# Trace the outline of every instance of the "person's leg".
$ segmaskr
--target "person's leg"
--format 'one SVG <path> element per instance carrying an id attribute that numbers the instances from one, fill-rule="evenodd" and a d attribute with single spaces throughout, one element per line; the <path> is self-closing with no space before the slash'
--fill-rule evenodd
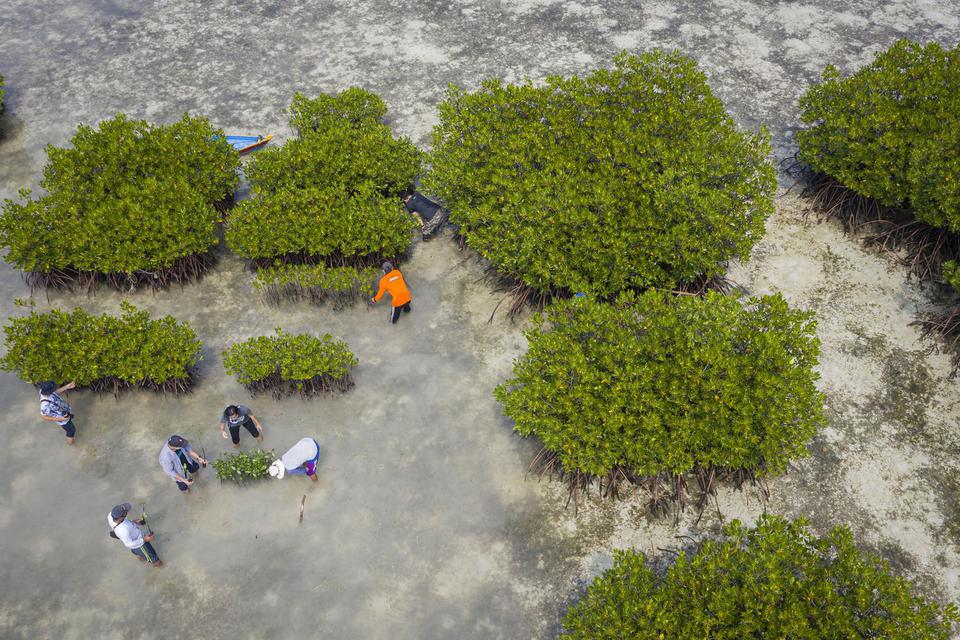
<path id="1" fill-rule="evenodd" d="M 188 485 L 182 482 L 176 480 L 176 484 L 180 491 L 184 493 L 185 494 L 189 494 L 190 490 Z"/>
<path id="2" fill-rule="evenodd" d="M 200 467 L 199 463 L 189 457 L 186 464 L 186 469 L 192 474 L 197 473 Z"/>
<path id="3" fill-rule="evenodd" d="M 444 208 L 440 208 L 435 214 L 431 220 L 424 225 L 422 232 L 422 234 L 425 239 L 439 230 L 449 218 L 450 212 Z"/>
<path id="4" fill-rule="evenodd" d="M 248 418 L 244 423 L 244 426 L 249 433 L 257 440 L 262 442 L 263 439 L 257 428 L 253 422 L 253 420 Z"/>
<path id="5" fill-rule="evenodd" d="M 235 447 L 239 447 L 240 437 L 239 425 L 230 425 L 228 428 L 232 442 Z"/>
<path id="6" fill-rule="evenodd" d="M 150 542 L 145 542 L 142 548 L 143 552 L 145 552 L 145 556 L 147 561 L 151 562 L 154 567 L 158 567 L 162 565 L 162 562 L 159 558 L 157 553 Z"/>
<path id="7" fill-rule="evenodd" d="M 409 313 L 411 310 L 411 306 L 410 302 L 406 302 L 402 307 L 404 313 Z"/>
<path id="8" fill-rule="evenodd" d="M 142 562 L 148 562 L 147 557 L 146 557 L 142 547 L 135 549 L 131 549 L 131 553 L 135 556 Z"/>
<path id="9" fill-rule="evenodd" d="M 400 307 L 391 307 L 390 323 L 394 324 L 397 323 L 400 315 Z"/>
<path id="10" fill-rule="evenodd" d="M 65 432 L 66 435 L 67 445 L 73 445 L 76 432 L 76 428 L 71 419 L 65 425 L 61 425 Z"/>

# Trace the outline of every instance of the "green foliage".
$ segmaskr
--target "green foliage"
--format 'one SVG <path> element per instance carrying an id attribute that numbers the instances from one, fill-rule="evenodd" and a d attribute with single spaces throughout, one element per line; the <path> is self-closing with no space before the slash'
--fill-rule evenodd
<path id="1" fill-rule="evenodd" d="M 70 271 L 123 274 L 168 269 L 187 257 L 206 253 L 217 244 L 216 226 L 220 216 L 213 204 L 231 197 L 238 180 L 239 156 L 205 118 L 185 117 L 169 126 L 157 126 L 120 115 L 100 123 L 96 129 L 82 124 L 71 140 L 72 148 L 47 147 L 48 161 L 40 184 L 47 194 L 34 198 L 28 189 L 20 192 L 23 202 L 5 201 L 0 219 L 0 243 L 9 249 L 6 261 L 27 272 Z"/>
<path id="2" fill-rule="evenodd" d="M 798 133 L 801 159 L 816 171 L 830 176 L 860 195 L 872 198 L 887 206 L 905 206 L 913 209 L 917 218 L 927 224 L 960 232 L 960 63 L 960 46 L 947 50 L 936 43 L 924 45 L 906 40 L 900 40 L 850 77 L 843 78 L 834 66 L 825 67 L 821 84 L 810 88 L 800 101 L 803 121 L 812 126 Z"/>
<path id="3" fill-rule="evenodd" d="M 948 261 L 942 264 L 942 274 L 944 282 L 953 288 L 958 293 L 960 293 L 960 265 L 955 261 Z"/>
<path id="4" fill-rule="evenodd" d="M 562 640 L 620 640 L 626 638 L 709 638 L 713 639 L 772 638 L 818 640 L 826 638 L 885 638 L 893 640 L 946 640 L 951 637 L 951 625 L 960 621 L 954 604 L 943 607 L 912 594 L 910 582 L 893 574 L 888 565 L 879 558 L 859 552 L 847 527 L 837 527 L 821 538 L 808 531 L 806 520 L 790 521 L 780 517 L 762 516 L 753 530 L 735 521 L 725 527 L 723 541 L 707 540 L 694 555 L 682 553 L 664 576 L 653 573 L 646 565 L 644 555 L 630 551 L 615 552 L 614 566 L 593 581 L 585 598 L 564 616 Z"/>
<path id="5" fill-rule="evenodd" d="M 489 79 L 473 94 L 452 85 L 439 109 L 439 124 L 434 128 L 432 166 L 423 186 L 443 199 L 468 243 L 501 271 L 538 291 L 569 290 L 609 296 L 627 288 L 666 287 L 722 274 L 729 258 L 746 258 L 764 230 L 764 222 L 773 209 L 775 171 L 766 158 L 769 152 L 768 135 L 739 133 L 694 62 L 680 54 L 656 51 L 638 56 L 619 54 L 612 69 L 599 69 L 584 77 L 548 77 L 543 86 L 506 84 Z"/>
<path id="6" fill-rule="evenodd" d="M 28 316 L 13 318 L 5 328 L 7 352 L 0 361 L 0 370 L 16 372 L 22 379 L 34 383 L 46 380 L 69 381 L 98 390 L 138 386 L 161 390 L 184 391 L 189 387 L 195 366 L 202 358 L 202 345 L 189 325 L 169 316 L 152 320 L 148 313 L 124 301 L 120 317 L 107 315 L 95 316 L 78 309 L 68 312 L 56 310 L 46 313 L 31 312 Z"/>
<path id="7" fill-rule="evenodd" d="M 264 293 L 270 302 L 277 303 L 283 298 L 299 299 L 308 297 L 315 305 L 320 303 L 333 296 L 336 306 L 351 302 L 358 298 L 371 297 L 375 294 L 380 271 L 375 267 L 368 267 L 360 269 L 353 267 L 330 267 L 323 265 L 280 264 L 275 266 L 258 269 L 253 285 L 255 289 Z"/>
<path id="8" fill-rule="evenodd" d="M 393 139 L 389 128 L 379 120 L 387 110 L 379 96 L 353 87 L 335 97 L 324 95 L 312 100 L 296 93 L 290 109 L 290 122 L 300 135 L 281 147 L 260 151 L 245 170 L 254 196 L 234 209 L 227 222 L 227 243 L 237 254 L 252 260 L 292 256 L 297 259 L 333 258 L 351 261 L 399 256 L 406 251 L 415 222 L 404 210 L 398 197 L 412 182 L 421 169 L 421 154 L 408 138 Z"/>
<path id="9" fill-rule="evenodd" d="M 343 340 L 334 340 L 330 334 L 317 337 L 306 334 L 288 334 L 277 328 L 275 336 L 259 336 L 232 345 L 222 353 L 226 372 L 253 392 L 271 388 L 280 396 L 299 391 L 303 396 L 333 389 L 345 390 L 354 384 L 349 370 L 359 362 Z"/>
<path id="10" fill-rule="evenodd" d="M 638 476 L 654 476 L 661 473 L 680 474 L 699 468 L 746 469 L 768 474 L 783 471 L 789 460 L 807 455 L 805 445 L 824 421 L 821 396 L 814 385 L 819 347 L 812 313 L 790 310 L 780 294 L 741 301 L 712 292 L 703 297 L 679 296 L 651 289 L 642 295 L 623 294 L 615 306 L 585 297 L 554 303 L 526 334 L 530 348 L 515 364 L 513 377 L 497 387 L 494 393 L 521 436 L 536 435 L 561 462 L 563 470 L 602 477 L 619 468 Z"/>
<path id="11" fill-rule="evenodd" d="M 231 480 L 238 483 L 242 483 L 248 480 L 254 480 L 267 477 L 269 473 L 269 467 L 275 458 L 274 450 L 266 451 L 256 449 L 245 453 L 239 452 L 228 454 L 224 457 L 211 462 L 219 480 Z"/>

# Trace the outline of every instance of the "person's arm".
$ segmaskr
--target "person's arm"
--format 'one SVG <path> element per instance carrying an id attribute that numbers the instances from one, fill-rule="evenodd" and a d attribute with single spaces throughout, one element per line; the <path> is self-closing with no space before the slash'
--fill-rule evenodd
<path id="1" fill-rule="evenodd" d="M 262 426 L 254 414 L 250 413 L 249 416 L 254 423 L 257 428 L 258 432 L 262 434 Z"/>
<path id="2" fill-rule="evenodd" d="M 375 303 L 380 301 L 386 291 L 386 275 L 380 279 L 378 292 L 372 300 Z"/>
<path id="3" fill-rule="evenodd" d="M 143 540 L 146 542 L 151 542 L 155 537 L 155 533 L 151 533 L 144 536 Z"/>
<path id="4" fill-rule="evenodd" d="M 57 422 L 65 420 L 69 417 L 65 415 L 63 416 L 48 416 L 41 414 L 41 418 L 44 420 Z"/>
<path id="5" fill-rule="evenodd" d="M 75 382 L 73 381 L 72 381 L 57 389 L 56 392 L 58 394 L 75 388 L 76 386 Z"/>
<path id="6" fill-rule="evenodd" d="M 176 466 L 173 462 L 173 459 L 161 457 L 160 462 L 164 473 L 177 482 L 182 482 L 188 485 L 192 484 L 192 480 L 179 475 L 176 470 Z"/>
<path id="7" fill-rule="evenodd" d="M 202 464 L 207 464 L 208 461 L 193 450 L 191 448 L 188 452 L 189 456 L 198 462 Z"/>
<path id="8" fill-rule="evenodd" d="M 221 418 L 220 425 L 220 429 L 222 437 L 225 439 L 229 437 L 226 431 L 226 421 L 222 419 Z"/>

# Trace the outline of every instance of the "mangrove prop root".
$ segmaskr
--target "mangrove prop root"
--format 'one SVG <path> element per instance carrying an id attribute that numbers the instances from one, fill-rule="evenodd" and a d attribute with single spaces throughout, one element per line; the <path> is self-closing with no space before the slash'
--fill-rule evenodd
<path id="1" fill-rule="evenodd" d="M 933 227 L 917 220 L 909 209 L 885 206 L 873 199 L 858 194 L 825 174 L 812 174 L 802 195 L 809 196 L 814 209 L 821 217 L 837 219 L 847 233 L 863 233 L 866 245 L 893 256 L 907 268 L 911 274 L 922 280 L 932 280 L 940 275 L 943 262 L 960 257 L 960 236 L 946 229 Z"/>
<path id="2" fill-rule="evenodd" d="M 303 399 L 329 392 L 345 392 L 354 386 L 354 380 L 349 373 L 339 378 L 335 378 L 328 375 L 319 375 L 307 380 L 291 380 L 282 378 L 278 370 L 263 379 L 246 383 L 245 387 L 254 395 L 269 391 L 274 397 L 278 399 L 298 393 Z"/>
<path id="3" fill-rule="evenodd" d="M 737 490 L 742 490 L 745 482 L 757 488 L 763 501 L 769 499 L 769 491 L 762 479 L 757 476 L 758 469 L 736 468 L 732 469 L 713 466 L 697 467 L 687 474 L 678 474 L 667 472 L 646 476 L 637 476 L 628 469 L 620 466 L 601 476 L 586 473 L 578 469 L 565 470 L 557 454 L 545 448 L 541 448 L 528 467 L 528 471 L 542 477 L 557 478 L 568 485 L 567 507 L 573 502 L 575 510 L 579 509 L 581 498 L 588 496 L 591 488 L 595 486 L 601 498 L 615 500 L 635 494 L 638 490 L 644 490 L 650 495 L 646 505 L 652 514 L 660 518 L 673 512 L 676 522 L 688 503 L 696 502 L 698 523 L 712 496 L 715 500 L 718 514 L 722 517 L 716 498 L 718 483 L 729 478 Z M 695 477 L 698 495 L 691 497 L 689 481 Z"/>
<path id="4" fill-rule="evenodd" d="M 321 305 L 328 301 L 332 303 L 333 309 L 338 310 L 353 305 L 358 300 L 364 297 L 363 286 L 358 282 L 348 289 L 342 290 L 331 290 L 316 286 L 304 286 L 299 283 L 290 282 L 282 285 L 272 284 L 265 286 L 263 290 L 264 297 L 267 303 L 278 306 L 283 300 L 293 301 L 306 300 L 315 305 Z"/>
<path id="5" fill-rule="evenodd" d="M 920 327 L 922 339 L 932 339 L 932 343 L 927 353 L 939 352 L 942 347 L 952 352 L 953 362 L 950 378 L 955 378 L 960 370 L 960 306 L 954 306 L 942 314 L 925 314 L 911 324 Z"/>
<path id="6" fill-rule="evenodd" d="M 172 266 L 154 271 L 135 271 L 131 273 L 107 273 L 84 271 L 73 269 L 60 269 L 49 271 L 35 271 L 26 273 L 25 278 L 32 294 L 36 289 L 73 291 L 78 290 L 89 293 L 96 289 L 99 284 L 104 283 L 118 290 L 126 290 L 131 291 L 148 286 L 155 290 L 165 289 L 174 284 L 182 285 L 192 281 L 199 281 L 207 271 L 215 265 L 216 257 L 212 252 L 179 258 Z"/>
<path id="7" fill-rule="evenodd" d="M 102 378 L 92 381 L 85 386 L 95 393 L 110 393 L 117 397 L 121 391 L 136 388 L 140 388 L 163 393 L 180 394 L 191 393 L 195 379 L 195 371 L 190 371 L 186 377 L 169 379 L 161 383 L 151 380 L 143 380 L 132 382 L 111 376 Z"/>
<path id="8" fill-rule="evenodd" d="M 262 268 L 268 268 L 283 265 L 323 265 L 329 267 L 350 267 L 361 269 L 368 267 L 380 267 L 384 261 L 391 261 L 395 266 L 407 255 L 395 256 L 387 256 L 379 253 L 360 256 L 355 255 L 347 256 L 337 253 L 326 255 L 315 255 L 301 252 L 272 257 L 250 259 L 248 266 L 255 270 Z"/>

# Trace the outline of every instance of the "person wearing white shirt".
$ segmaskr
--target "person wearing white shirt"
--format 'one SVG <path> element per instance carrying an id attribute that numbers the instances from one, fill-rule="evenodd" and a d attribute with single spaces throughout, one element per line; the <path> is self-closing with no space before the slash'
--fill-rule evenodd
<path id="1" fill-rule="evenodd" d="M 154 533 L 144 534 L 138 525 L 144 524 L 144 520 L 129 520 L 127 517 L 131 508 L 130 503 L 123 503 L 114 507 L 108 515 L 107 521 L 111 536 L 118 539 L 136 556 L 143 562 L 151 562 L 154 567 L 161 567 L 162 563 L 151 543 L 154 538 Z"/>
<path id="2" fill-rule="evenodd" d="M 319 481 L 316 473 L 320 452 L 320 446 L 314 438 L 305 437 L 300 440 L 277 460 L 273 462 L 269 468 L 270 475 L 281 480 L 286 474 L 307 475 L 314 482 Z"/>

